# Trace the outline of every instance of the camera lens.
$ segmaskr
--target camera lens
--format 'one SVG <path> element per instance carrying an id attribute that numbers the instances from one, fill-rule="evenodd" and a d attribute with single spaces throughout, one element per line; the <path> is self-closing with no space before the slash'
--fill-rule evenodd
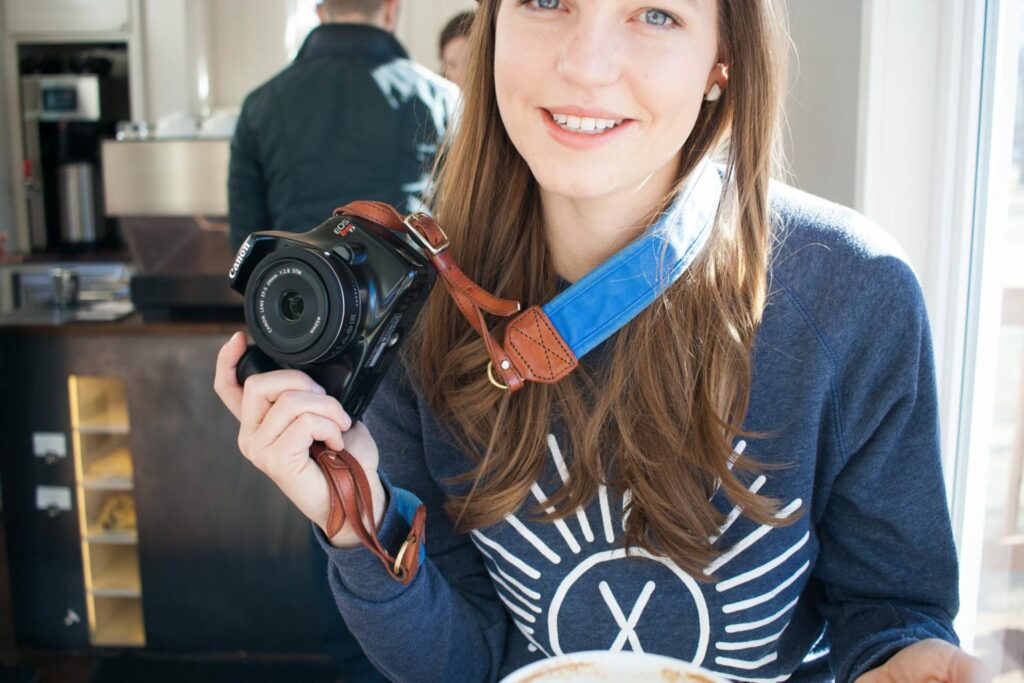
<path id="1" fill-rule="evenodd" d="M 314 362 L 343 348 L 355 332 L 362 308 L 359 288 L 352 273 L 340 259 L 328 259 L 316 251 L 303 248 L 288 248 L 272 254 L 259 263 L 248 283 L 246 294 L 246 316 L 256 342 L 279 362 L 294 363 Z"/>
<path id="2" fill-rule="evenodd" d="M 304 300 L 300 294 L 294 290 L 290 290 L 285 292 L 280 301 L 282 317 L 287 321 L 293 323 L 297 322 L 301 319 L 304 308 Z"/>

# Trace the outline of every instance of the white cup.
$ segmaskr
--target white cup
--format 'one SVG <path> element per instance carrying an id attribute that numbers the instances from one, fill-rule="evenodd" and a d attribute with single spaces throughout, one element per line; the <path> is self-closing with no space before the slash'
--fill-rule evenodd
<path id="1" fill-rule="evenodd" d="M 518 670 L 503 679 L 501 683 L 729 683 L 725 678 L 698 666 L 665 656 L 634 652 L 587 651 L 568 654 L 541 660 Z"/>
<path id="2" fill-rule="evenodd" d="M 183 113 L 174 113 L 163 116 L 156 122 L 155 136 L 158 138 L 191 138 L 195 137 L 198 131 L 198 125 L 196 119 Z"/>

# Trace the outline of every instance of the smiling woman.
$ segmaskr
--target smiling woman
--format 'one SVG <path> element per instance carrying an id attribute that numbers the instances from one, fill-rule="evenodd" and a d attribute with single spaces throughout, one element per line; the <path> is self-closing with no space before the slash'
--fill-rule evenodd
<path id="1" fill-rule="evenodd" d="M 859 215 L 778 183 L 780 101 L 784 89 L 784 18 L 770 0 L 481 0 L 469 39 L 463 113 L 435 171 L 433 214 L 449 235 L 451 259 L 474 281 L 502 298 L 533 304 L 527 329 L 519 318 L 505 325 L 507 357 L 480 341 L 457 302 L 435 289 L 405 349 L 405 362 L 387 377 L 362 423 L 353 425 L 338 403 L 295 370 L 257 375 L 240 388 L 233 376 L 245 339 L 225 344 L 218 363 L 217 390 L 241 421 L 239 446 L 315 523 L 339 609 L 373 661 L 394 681 L 494 680 L 543 657 L 585 650 L 631 649 L 690 661 L 736 681 L 977 680 L 985 675 L 955 644 L 956 564 L 939 463 L 934 374 L 927 317 L 916 277 L 890 238 Z M 368 471 L 380 544 L 394 554 L 407 538 L 417 498 L 427 510 L 426 552 L 415 575 L 398 584 L 348 527 L 326 538 L 329 498 L 306 452 L 315 439 L 349 451 Z M 482 314 L 470 322 L 484 337 L 493 321 Z"/>
<path id="2" fill-rule="evenodd" d="M 418 368 L 427 402 L 477 444 L 488 444 L 493 432 L 531 435 L 515 443 L 496 444 L 490 460 L 482 452 L 472 499 L 452 497 L 448 508 L 471 526 L 493 523 L 520 503 L 541 468 L 543 437 L 557 405 L 573 444 L 575 475 L 552 501 L 572 509 L 585 505 L 611 469 L 618 469 L 619 485 L 647 503 L 632 514 L 627 543 L 653 548 L 648 530 L 679 564 L 696 573 L 714 554 L 709 540 L 720 522 L 712 505 L 694 507 L 690 501 L 709 496 L 708 483 L 718 481 L 751 520 L 778 525 L 770 505 L 733 475 L 751 463 L 730 458 L 749 394 L 749 352 L 764 303 L 770 229 L 765 204 L 782 88 L 780 23 L 766 3 L 732 5 L 674 0 L 657 12 L 638 2 L 511 1 L 482 4 L 477 20 L 490 30 L 473 32 L 470 48 L 488 55 L 471 66 L 466 88 L 466 110 L 438 179 L 437 216 L 454 238 L 453 253 L 484 285 L 523 301 L 547 301 L 559 292 L 559 282 L 575 282 L 638 237 L 659 215 L 670 214 L 687 178 L 729 130 L 733 143 L 724 172 L 732 177 L 713 200 L 721 218 L 708 245 L 663 297 L 615 335 L 601 350 L 610 355 L 596 404 L 582 393 L 585 382 L 572 377 L 507 404 L 479 371 L 482 348 L 464 335 L 457 311 L 442 299 L 427 313 Z M 563 129 L 554 116 L 569 118 L 623 121 L 600 134 Z M 501 185 L 466 183 L 465 178 L 505 177 Z M 478 224 L 491 226 L 485 239 L 469 238 Z M 631 287 L 620 285 L 617 295 L 625 300 Z M 693 225 L 680 238 L 695 240 Z"/>

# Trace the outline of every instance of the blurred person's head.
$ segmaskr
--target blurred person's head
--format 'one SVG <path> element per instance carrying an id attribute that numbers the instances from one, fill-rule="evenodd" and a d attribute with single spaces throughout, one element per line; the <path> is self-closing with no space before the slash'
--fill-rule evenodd
<path id="1" fill-rule="evenodd" d="M 317 13 L 322 24 L 335 23 L 354 23 L 369 24 L 388 31 L 394 31 L 397 21 L 399 0 L 317 0 Z"/>
<path id="2" fill-rule="evenodd" d="M 465 63 L 467 56 L 467 39 L 473 20 L 474 12 L 463 12 L 451 18 L 441 32 L 439 43 L 439 55 L 442 65 L 442 75 L 453 82 L 462 87 L 465 74 Z"/>

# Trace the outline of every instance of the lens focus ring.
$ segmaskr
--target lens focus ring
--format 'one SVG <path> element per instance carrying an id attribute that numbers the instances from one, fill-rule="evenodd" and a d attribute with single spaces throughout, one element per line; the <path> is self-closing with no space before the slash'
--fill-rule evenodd
<path id="1" fill-rule="evenodd" d="M 359 290 L 351 273 L 343 263 L 333 260 L 329 263 L 318 252 L 296 247 L 272 254 L 258 265 L 248 284 L 246 294 L 246 317 L 255 340 L 266 352 L 280 362 L 297 363 L 313 362 L 349 341 L 340 338 L 344 320 L 359 314 L 360 304 Z"/>

